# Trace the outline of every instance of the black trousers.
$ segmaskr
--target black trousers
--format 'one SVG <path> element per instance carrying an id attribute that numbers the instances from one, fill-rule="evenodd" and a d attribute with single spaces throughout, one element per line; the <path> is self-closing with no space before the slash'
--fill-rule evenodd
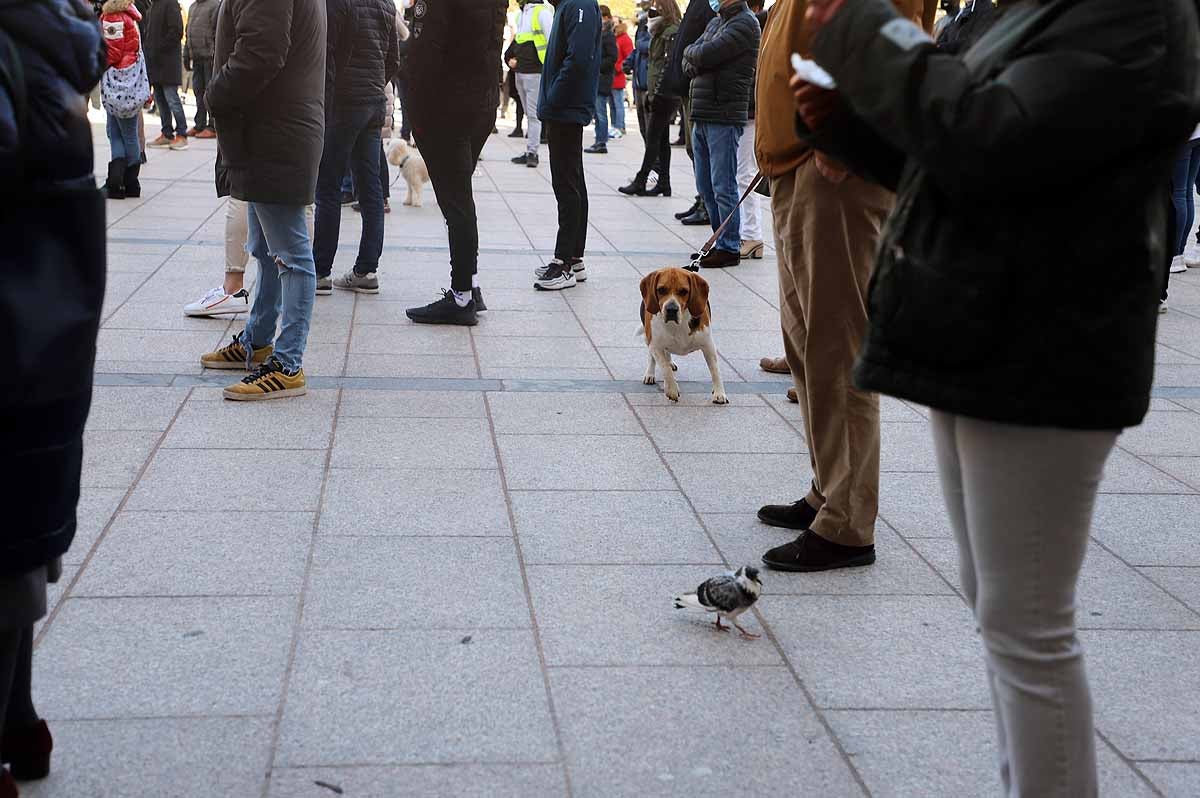
<path id="1" fill-rule="evenodd" d="M 479 238 L 476 209 L 473 196 L 472 177 L 482 149 L 491 132 L 494 114 L 488 113 L 460 127 L 426 128 L 414 132 L 448 230 L 451 265 L 451 288 L 462 293 L 471 291 L 474 276 L 477 272 Z"/>
<path id="2" fill-rule="evenodd" d="M 646 92 L 634 88 L 634 101 L 639 127 L 639 131 L 644 142 L 647 137 Z"/>
<path id="3" fill-rule="evenodd" d="M 670 163 L 671 157 L 670 124 L 672 118 L 679 108 L 680 102 L 677 98 L 669 98 L 658 96 L 652 102 L 647 102 L 647 123 L 645 152 L 641 168 L 638 173 L 638 178 L 644 180 L 652 169 L 657 169 L 660 185 L 670 186 Z"/>
<path id="4" fill-rule="evenodd" d="M 543 129 L 547 136 L 549 151 L 552 187 L 557 201 L 558 211 L 558 231 L 554 256 L 563 263 L 570 263 L 582 260 L 585 248 L 588 222 L 588 197 L 583 164 L 583 125 L 543 120 Z"/>
<path id="5" fill-rule="evenodd" d="M 18 628 L 2 627 L 0 631 L 0 721 L 5 731 L 15 731 L 24 729 L 36 723 L 38 718 L 33 706 L 31 695 L 31 678 L 33 627 Z"/>

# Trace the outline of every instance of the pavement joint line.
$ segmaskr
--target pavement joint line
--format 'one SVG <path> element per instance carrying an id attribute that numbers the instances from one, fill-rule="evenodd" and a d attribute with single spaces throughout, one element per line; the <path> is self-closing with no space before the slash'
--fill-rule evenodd
<path id="1" fill-rule="evenodd" d="M 1142 770 L 1137 763 L 1121 751 L 1108 737 L 1101 729 L 1095 728 L 1095 734 L 1101 739 L 1102 743 L 1124 763 L 1127 767 L 1133 771 L 1143 784 L 1149 788 L 1157 796 L 1165 795 Z"/>
<path id="2" fill-rule="evenodd" d="M 1179 605 L 1183 607 L 1191 614 L 1200 619 L 1200 612 L 1170 590 L 1162 585 L 1148 574 L 1142 571 L 1094 535 L 1089 535 L 1089 540 L 1099 548 L 1133 571 L 1144 580 L 1171 598 Z"/>
<path id="3" fill-rule="evenodd" d="M 406 761 L 384 762 L 355 762 L 324 764 L 291 764 L 271 768 L 276 771 L 301 770 L 363 769 L 378 768 L 448 768 L 466 766 L 498 766 L 507 767 L 548 766 L 559 765 L 556 761 L 533 760 L 486 760 L 457 759 L 449 761 Z"/>

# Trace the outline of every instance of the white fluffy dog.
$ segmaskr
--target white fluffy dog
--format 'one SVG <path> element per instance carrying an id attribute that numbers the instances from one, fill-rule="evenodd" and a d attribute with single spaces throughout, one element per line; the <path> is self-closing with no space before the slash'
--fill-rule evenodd
<path id="1" fill-rule="evenodd" d="M 425 162 L 415 150 L 410 148 L 402 138 L 396 137 L 391 140 L 387 153 L 387 161 L 391 164 L 397 166 L 408 187 L 408 193 L 402 204 L 418 207 L 423 206 L 421 197 L 423 184 L 429 182 L 429 175 Z"/>

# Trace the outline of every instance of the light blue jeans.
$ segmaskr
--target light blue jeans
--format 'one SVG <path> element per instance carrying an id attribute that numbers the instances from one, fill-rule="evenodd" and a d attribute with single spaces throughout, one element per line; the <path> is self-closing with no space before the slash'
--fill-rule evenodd
<path id="1" fill-rule="evenodd" d="M 311 240 L 307 227 L 305 204 L 286 205 L 249 202 L 247 209 L 248 233 L 247 250 L 259 263 L 259 277 L 256 296 L 247 321 L 245 338 L 254 349 L 275 342 L 275 355 L 284 368 L 291 371 L 301 368 L 310 326 L 316 283 L 316 273 Z M 282 313 L 282 323 L 279 335 L 275 340 L 276 325 Z"/>
<path id="2" fill-rule="evenodd" d="M 138 116 L 123 119 L 115 116 L 111 113 L 107 113 L 106 131 L 110 146 L 112 160 L 126 160 L 128 166 L 139 164 L 141 151 L 138 132 Z"/>
<path id="3" fill-rule="evenodd" d="M 608 99 L 609 103 L 610 116 L 612 127 L 616 128 L 624 134 L 626 126 L 625 119 L 625 89 L 620 89 L 614 88 Z"/>
<path id="4" fill-rule="evenodd" d="M 605 95 L 597 94 L 594 105 L 595 133 L 595 145 L 606 145 L 609 139 L 609 131 L 608 108 L 610 97 Z"/>
<path id="5" fill-rule="evenodd" d="M 695 178 L 698 191 L 705 204 L 714 232 L 731 213 L 732 217 L 713 249 L 740 253 L 741 241 L 740 214 L 732 214 L 739 198 L 737 183 L 739 141 L 743 132 L 742 126 L 702 122 L 695 122 L 693 126 L 692 142 Z"/>

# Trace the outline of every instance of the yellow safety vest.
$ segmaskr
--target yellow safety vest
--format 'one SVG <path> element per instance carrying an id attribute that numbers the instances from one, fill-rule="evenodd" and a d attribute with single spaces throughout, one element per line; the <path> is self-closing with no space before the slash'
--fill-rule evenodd
<path id="1" fill-rule="evenodd" d="M 520 45 L 526 42 L 533 42 L 540 62 L 544 63 L 547 46 L 547 32 L 541 28 L 540 17 L 544 6 L 539 3 L 532 13 L 532 33 L 518 33 L 513 40 Z"/>

